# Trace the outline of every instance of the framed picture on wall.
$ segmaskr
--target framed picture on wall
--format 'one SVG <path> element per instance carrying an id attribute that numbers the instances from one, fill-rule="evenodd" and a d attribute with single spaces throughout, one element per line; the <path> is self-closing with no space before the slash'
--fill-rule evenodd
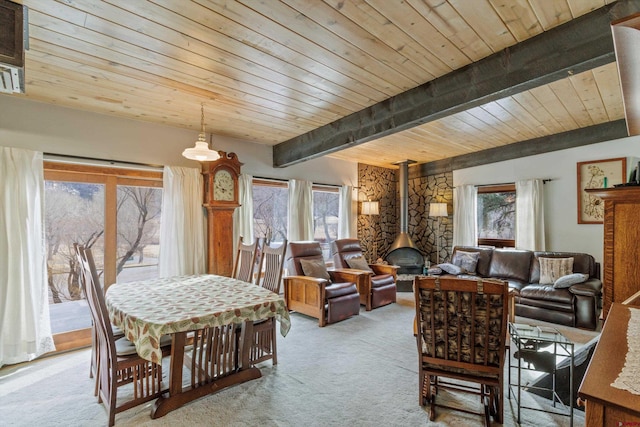
<path id="1" fill-rule="evenodd" d="M 626 182 L 626 158 L 614 158 L 609 159 L 581 162 L 577 162 L 577 178 L 578 224 L 599 224 L 603 223 L 604 211 L 604 202 L 598 197 L 588 194 L 584 189 L 595 188 L 608 188 Z"/>

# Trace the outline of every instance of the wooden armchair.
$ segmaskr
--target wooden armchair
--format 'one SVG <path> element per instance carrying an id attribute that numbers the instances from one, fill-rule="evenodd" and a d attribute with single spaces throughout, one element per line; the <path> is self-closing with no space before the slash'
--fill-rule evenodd
<path id="1" fill-rule="evenodd" d="M 350 278 L 361 278 L 365 276 L 365 272 L 345 273 L 338 271 L 327 271 L 324 261 L 320 244 L 316 242 L 291 242 L 288 248 L 286 260 L 288 270 L 291 276 L 284 277 L 284 294 L 286 303 L 289 310 L 293 310 L 318 319 L 320 327 L 343 320 L 359 313 L 360 300 L 356 285 Z"/>
<path id="2" fill-rule="evenodd" d="M 435 420 L 435 407 L 440 406 L 469 413 L 477 413 L 466 408 L 449 406 L 436 402 L 438 387 L 479 394 L 484 405 L 485 425 L 490 426 L 489 417 L 502 424 L 503 419 L 505 346 L 508 310 L 508 286 L 506 282 L 488 279 L 467 279 L 452 277 L 437 277 L 419 276 L 414 279 L 414 288 L 418 333 L 416 337 L 419 356 L 419 397 L 420 405 L 430 404 L 430 420 Z M 447 378 L 464 381 L 456 383 L 446 382 L 440 378 Z M 476 383 L 479 387 L 466 386 L 466 383 Z"/>
<path id="3" fill-rule="evenodd" d="M 370 311 L 375 308 L 395 302 L 397 289 L 396 283 L 398 266 L 379 264 L 368 264 L 363 256 L 363 252 L 358 239 L 340 239 L 333 242 L 331 248 L 335 268 L 342 269 L 348 269 L 367 272 L 366 275 L 356 282 L 360 298 L 360 304 L 365 305 L 366 311 Z"/>

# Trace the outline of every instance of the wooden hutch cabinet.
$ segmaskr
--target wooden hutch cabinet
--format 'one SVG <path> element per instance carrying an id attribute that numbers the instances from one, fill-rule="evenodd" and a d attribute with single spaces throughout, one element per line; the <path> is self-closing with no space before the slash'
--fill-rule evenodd
<path id="1" fill-rule="evenodd" d="M 624 301 L 640 289 L 640 186 L 628 186 L 603 189 L 588 189 L 587 192 L 604 200 L 604 237 L 603 260 L 603 318 L 606 318 L 612 303 Z"/>

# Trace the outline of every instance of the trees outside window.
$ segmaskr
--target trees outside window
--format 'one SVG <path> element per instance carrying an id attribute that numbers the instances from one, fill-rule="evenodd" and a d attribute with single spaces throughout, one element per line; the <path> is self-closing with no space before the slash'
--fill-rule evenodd
<path id="1" fill-rule="evenodd" d="M 339 193 L 337 189 L 330 187 L 314 186 L 313 191 L 313 204 L 314 216 L 313 220 L 314 228 L 314 240 L 319 241 L 323 249 L 323 254 L 326 261 L 330 260 L 331 256 L 330 251 L 330 245 L 337 238 L 339 217 Z"/>
<path id="2" fill-rule="evenodd" d="M 283 242 L 287 237 L 288 199 L 288 185 L 284 182 L 275 182 L 271 181 L 254 179 L 253 184 L 253 206 L 254 238 L 264 238 L 269 236 L 273 242 Z"/>
<path id="3" fill-rule="evenodd" d="M 288 204 L 288 182 L 274 181 L 255 178 L 253 182 L 253 206 L 254 238 L 263 238 L 269 236 L 273 242 L 280 242 L 287 238 Z M 339 191 L 337 187 L 318 185 L 313 185 L 313 202 L 314 210 L 313 214 L 314 234 L 314 240 L 321 242 L 326 261 L 330 259 L 330 243 L 337 238 L 339 206 Z"/>
<path id="4" fill-rule="evenodd" d="M 515 205 L 516 197 L 515 184 L 507 184 L 509 185 L 486 186 L 478 188 L 477 202 L 478 240 L 478 244 L 500 247 L 515 247 Z"/>
<path id="5" fill-rule="evenodd" d="M 159 241 L 159 226 L 161 215 L 162 173 L 91 166 L 85 166 L 45 162 L 45 223 L 49 296 L 52 330 L 57 347 L 62 349 L 73 348 L 59 345 L 59 340 L 66 340 L 78 345 L 85 345 L 85 338 L 89 340 L 90 317 L 79 280 L 74 243 L 91 248 L 102 284 L 107 286 L 117 281 L 126 281 L 157 277 L 157 256 Z"/>

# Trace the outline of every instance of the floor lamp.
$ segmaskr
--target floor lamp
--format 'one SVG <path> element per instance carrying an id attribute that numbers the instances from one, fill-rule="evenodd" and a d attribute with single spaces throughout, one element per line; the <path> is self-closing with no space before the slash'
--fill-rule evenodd
<path id="1" fill-rule="evenodd" d="M 370 221 L 373 220 L 372 216 L 379 215 L 379 201 L 369 201 L 371 200 L 362 202 L 362 206 L 361 213 L 370 217 Z M 375 225 L 373 227 L 373 258 L 372 263 L 375 263 L 377 260 L 377 233 Z"/>
<path id="2" fill-rule="evenodd" d="M 441 217 L 445 217 L 448 216 L 447 207 L 447 203 L 430 203 L 429 212 L 429 217 L 437 217 L 437 264 L 440 264 L 440 254 L 439 256 L 441 242 L 440 241 L 441 237 L 440 230 Z"/>

